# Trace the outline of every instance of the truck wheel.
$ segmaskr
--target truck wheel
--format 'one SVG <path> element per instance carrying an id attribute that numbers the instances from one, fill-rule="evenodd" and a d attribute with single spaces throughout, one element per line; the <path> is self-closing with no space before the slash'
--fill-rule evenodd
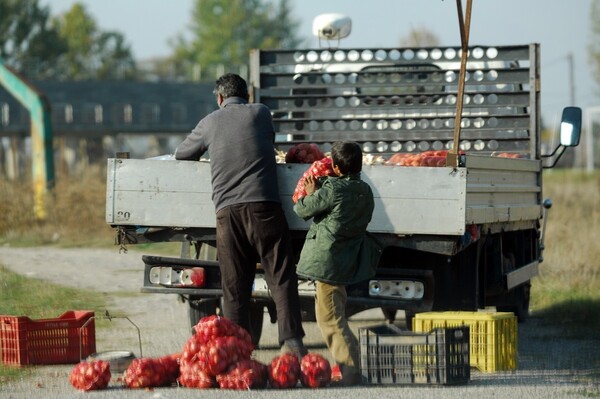
<path id="1" fill-rule="evenodd" d="M 255 347 L 259 347 L 258 346 L 262 333 L 264 314 L 265 313 L 263 305 L 254 303 L 250 307 L 250 330 L 249 332 L 251 336 L 252 342 Z"/>
<path id="2" fill-rule="evenodd" d="M 190 325 L 192 329 L 192 333 L 194 333 L 193 327 L 204 317 L 216 314 L 218 309 L 220 314 L 220 302 L 218 298 L 197 303 L 194 302 L 194 298 L 192 297 L 189 302 L 189 313 Z M 251 336 L 252 342 L 257 347 L 262 333 L 264 314 L 264 306 L 259 304 L 251 304 L 250 311 L 250 330 L 249 332 Z"/>
<path id="3" fill-rule="evenodd" d="M 528 319 L 529 315 L 530 293 L 530 284 L 526 283 L 517 288 L 517 290 L 515 293 L 515 298 L 517 302 L 515 312 L 518 318 L 518 321 L 523 322 Z"/>
<path id="4" fill-rule="evenodd" d="M 397 311 L 397 309 L 393 308 L 388 308 L 382 307 L 381 310 L 386 320 L 389 324 L 393 324 L 395 322 Z"/>
<path id="5" fill-rule="evenodd" d="M 204 317 L 216 314 L 217 312 L 217 303 L 220 299 L 216 298 L 213 300 L 208 300 L 200 302 L 196 302 L 199 298 L 190 297 L 188 302 L 189 306 L 188 310 L 190 323 L 190 326 L 192 329 L 192 333 L 196 333 L 194 332 L 193 327 Z"/>
<path id="6" fill-rule="evenodd" d="M 512 312 L 517 316 L 518 322 L 523 322 L 527 320 L 529 316 L 530 290 L 530 283 L 525 283 L 513 289 L 511 294 L 510 299 L 512 303 L 511 305 L 502 306 L 498 308 L 499 311 Z"/>
<path id="7" fill-rule="evenodd" d="M 405 321 L 407 330 L 412 330 L 413 320 L 415 316 L 415 313 L 413 312 L 405 311 Z"/>

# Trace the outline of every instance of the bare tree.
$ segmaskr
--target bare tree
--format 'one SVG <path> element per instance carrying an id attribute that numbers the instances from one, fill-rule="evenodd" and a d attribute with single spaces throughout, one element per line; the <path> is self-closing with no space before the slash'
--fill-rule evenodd
<path id="1" fill-rule="evenodd" d="M 416 28 L 412 28 L 406 37 L 402 37 L 400 40 L 400 47 L 427 47 L 438 46 L 440 42 L 436 35 L 432 31 L 425 27 L 418 27 Z"/>

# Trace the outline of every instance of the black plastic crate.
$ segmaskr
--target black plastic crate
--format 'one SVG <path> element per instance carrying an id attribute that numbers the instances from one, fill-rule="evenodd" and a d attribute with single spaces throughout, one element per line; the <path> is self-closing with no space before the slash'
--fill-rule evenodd
<path id="1" fill-rule="evenodd" d="M 394 325 L 382 325 L 374 327 L 360 328 L 359 337 L 361 356 L 361 373 L 365 384 L 417 384 L 442 385 L 465 384 L 470 380 L 470 351 L 469 326 L 450 328 L 434 329 L 429 333 L 418 333 L 402 330 Z"/>

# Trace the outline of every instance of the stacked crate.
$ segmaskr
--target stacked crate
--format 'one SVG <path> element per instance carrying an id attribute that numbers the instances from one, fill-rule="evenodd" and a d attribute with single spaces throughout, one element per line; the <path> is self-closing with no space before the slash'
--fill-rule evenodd
<path id="1" fill-rule="evenodd" d="M 464 312 L 428 312 L 416 314 L 413 320 L 413 332 L 427 332 L 437 328 L 444 328 L 462 326 L 469 326 L 470 334 L 470 364 L 484 372 L 508 371 L 517 369 L 517 317 L 511 312 Z"/>
<path id="2" fill-rule="evenodd" d="M 417 333 L 401 330 L 395 325 L 388 324 L 360 329 L 359 334 L 362 379 L 365 384 L 382 384 L 386 385 L 407 384 L 438 385 L 451 385 L 466 384 L 470 378 L 469 351 L 469 327 L 443 328 L 426 333 Z"/>

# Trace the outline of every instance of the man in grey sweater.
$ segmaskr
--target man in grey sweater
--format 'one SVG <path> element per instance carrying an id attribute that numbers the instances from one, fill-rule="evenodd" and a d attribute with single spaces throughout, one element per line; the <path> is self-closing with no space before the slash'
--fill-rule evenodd
<path id="1" fill-rule="evenodd" d="M 276 306 L 278 325 L 279 341 L 283 351 L 290 351 L 302 357 L 306 352 L 302 340 L 304 333 L 301 323 L 300 306 L 294 260 L 288 226 L 280 203 L 274 146 L 274 129 L 270 110 L 264 104 L 250 104 L 246 82 L 239 75 L 225 74 L 216 81 L 215 95 L 220 108 L 202 119 L 183 142 L 176 149 L 175 158 L 179 160 L 198 160 L 207 150 L 211 168 L 212 196 L 216 211 L 216 235 L 218 259 L 220 263 L 224 316 L 249 330 L 250 302 L 257 261 L 260 263 Z"/>

